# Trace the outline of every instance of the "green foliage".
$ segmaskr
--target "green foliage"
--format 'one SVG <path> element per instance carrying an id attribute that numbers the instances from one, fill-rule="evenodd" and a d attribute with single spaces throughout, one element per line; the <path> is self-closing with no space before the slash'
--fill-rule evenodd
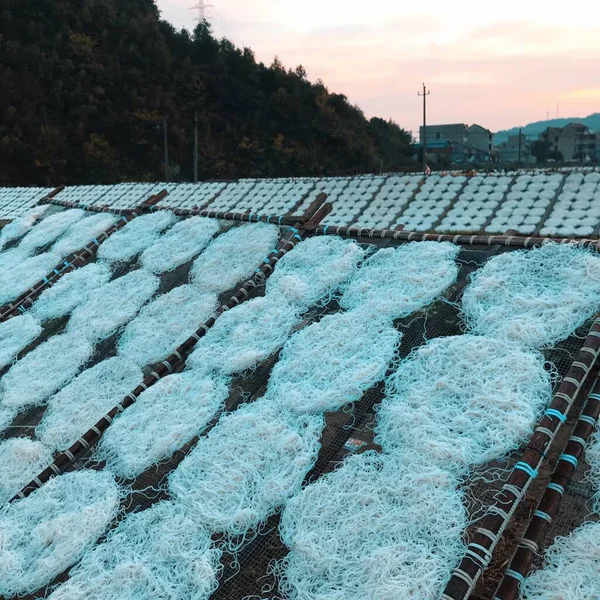
<path id="1" fill-rule="evenodd" d="M 557 150 L 551 150 L 552 144 L 548 139 L 542 138 L 532 143 L 531 150 L 531 154 L 536 158 L 537 162 L 542 163 L 549 161 L 547 160 L 563 161 L 564 158 L 561 152 Z"/>
<path id="2" fill-rule="evenodd" d="M 342 95 L 331 93 L 321 81 L 311 84 L 302 65 L 288 72 L 277 57 L 269 68 L 256 60 L 252 51 L 214 37 L 207 22 L 199 23 L 194 32 L 178 31 L 160 19 L 154 0 L 5 0 L 0 11 L 0 75 L 3 91 L 0 97 L 0 185 L 91 183 L 163 179 L 164 169 L 162 118 L 168 114 L 170 171 L 173 178 L 191 179 L 194 111 L 199 115 L 199 173 L 202 178 L 308 175 L 369 170 L 391 169 L 412 164 L 410 136 L 393 123 L 374 118 L 370 121 Z"/>

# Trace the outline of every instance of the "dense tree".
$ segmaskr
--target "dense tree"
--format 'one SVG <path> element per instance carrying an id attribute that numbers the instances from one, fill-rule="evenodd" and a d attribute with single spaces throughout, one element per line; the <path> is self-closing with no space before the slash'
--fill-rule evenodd
<path id="1" fill-rule="evenodd" d="M 331 93 L 322 82 L 310 83 L 302 65 L 288 72 L 277 57 L 269 68 L 256 60 L 252 51 L 214 37 L 207 22 L 199 23 L 193 33 L 178 31 L 160 18 L 154 0 L 5 0 L 0 11 L 0 76 L 4 93 L 0 94 L 0 185 L 91 183 L 162 179 L 164 171 L 162 121 L 167 115 L 169 142 L 169 169 L 173 178 L 190 179 L 192 171 L 193 116 L 199 113 L 200 173 L 202 178 L 308 175 L 357 170 L 391 169 L 411 164 L 410 136 L 391 121 L 369 120 L 342 95 Z"/>

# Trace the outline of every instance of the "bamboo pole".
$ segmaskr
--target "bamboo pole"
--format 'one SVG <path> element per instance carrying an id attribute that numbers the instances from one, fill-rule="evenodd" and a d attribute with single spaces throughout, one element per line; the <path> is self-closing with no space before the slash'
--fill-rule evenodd
<path id="1" fill-rule="evenodd" d="M 435 241 L 439 242 L 446 241 L 459 245 L 469 246 L 474 245 L 499 245 L 508 247 L 527 248 L 538 247 L 548 243 L 569 244 L 581 248 L 586 248 L 600 252 L 600 239 L 558 238 L 511 235 L 462 235 L 442 234 L 427 232 L 417 232 L 390 230 L 378 230 L 352 227 L 320 226 L 315 231 L 315 235 L 338 235 L 342 237 L 358 238 L 367 241 L 371 239 L 390 239 L 396 241 Z"/>

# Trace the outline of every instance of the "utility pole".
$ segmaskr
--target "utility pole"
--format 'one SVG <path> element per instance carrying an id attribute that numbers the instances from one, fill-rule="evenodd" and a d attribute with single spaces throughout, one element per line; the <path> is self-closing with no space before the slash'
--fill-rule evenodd
<path id="1" fill-rule="evenodd" d="M 196 110 L 194 114 L 194 142 L 193 165 L 193 179 L 194 183 L 198 183 L 198 111 Z"/>
<path id="2" fill-rule="evenodd" d="M 165 172 L 165 182 L 169 182 L 169 165 L 168 142 L 168 117 L 166 114 L 163 118 L 163 138 L 164 150 Z"/>
<path id="3" fill-rule="evenodd" d="M 418 95 L 423 97 L 423 133 L 421 143 L 422 141 L 423 155 L 423 171 L 426 176 L 427 174 L 427 144 L 426 121 L 426 98 L 431 92 L 427 90 L 425 85 L 423 82 L 423 93 L 419 92 Z"/>
<path id="4" fill-rule="evenodd" d="M 521 164 L 521 159 L 522 139 L 522 129 L 519 129 L 519 133 L 518 152 L 518 165 L 520 168 Z"/>

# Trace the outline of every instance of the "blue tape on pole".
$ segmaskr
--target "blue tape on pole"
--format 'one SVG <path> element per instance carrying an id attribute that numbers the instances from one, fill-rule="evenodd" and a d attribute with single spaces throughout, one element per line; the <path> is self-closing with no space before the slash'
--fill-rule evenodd
<path id="1" fill-rule="evenodd" d="M 326 225 L 324 228 L 323 233 L 326 234 L 329 227 L 329 225 Z"/>

